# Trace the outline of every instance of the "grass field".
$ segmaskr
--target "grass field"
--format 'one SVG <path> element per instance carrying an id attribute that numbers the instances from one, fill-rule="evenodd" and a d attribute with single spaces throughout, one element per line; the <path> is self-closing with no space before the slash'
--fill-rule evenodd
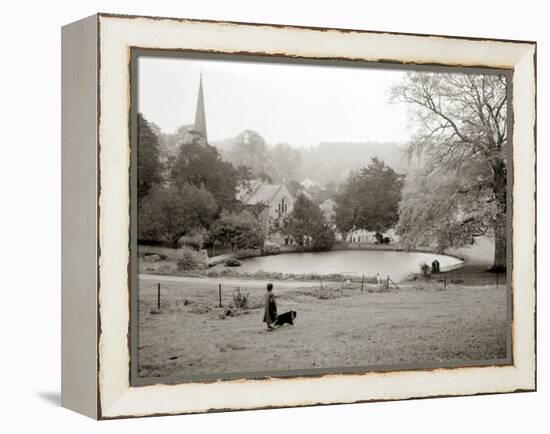
<path id="1" fill-rule="evenodd" d="M 465 285 L 449 283 L 443 292 L 440 283 L 408 282 L 393 290 L 381 292 L 373 285 L 367 285 L 362 293 L 358 284 L 324 284 L 322 291 L 318 283 L 294 282 L 274 282 L 279 313 L 292 309 L 298 312 L 294 327 L 288 325 L 269 333 L 262 321 L 265 282 L 240 282 L 242 292 L 249 293 L 251 309 L 226 313 L 237 285 L 226 281 L 222 286 L 222 308 L 218 308 L 218 285 L 215 279 L 184 279 L 169 281 L 163 280 L 161 286 L 161 311 L 156 313 L 156 281 L 150 278 L 140 280 L 139 303 L 139 375 L 145 377 L 216 374 L 254 371 L 408 364 L 422 362 L 473 361 L 506 357 L 506 285 Z"/>

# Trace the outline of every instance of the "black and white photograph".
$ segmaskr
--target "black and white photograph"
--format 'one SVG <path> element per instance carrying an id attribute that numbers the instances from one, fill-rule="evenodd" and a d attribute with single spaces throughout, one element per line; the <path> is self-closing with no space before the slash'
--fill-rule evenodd
<path id="1" fill-rule="evenodd" d="M 511 160 L 510 77 L 509 71 L 457 68 L 393 68 L 347 62 L 319 62 L 143 51 L 138 55 L 133 68 L 132 109 L 134 160 L 134 284 L 135 381 L 154 382 L 430 368 L 511 364 L 510 214 L 508 189 L 512 172 Z"/>
<path id="2" fill-rule="evenodd" d="M 24 0 L 3 3 L 2 133 L 2 307 L 0 317 L 3 410 L 0 433 L 39 433 L 50 427 L 61 433 L 307 434 L 370 432 L 386 434 L 546 434 L 550 379 L 543 370 L 550 365 L 550 277 L 544 265 L 550 255 L 548 189 L 550 94 L 550 27 L 543 2 L 400 0 L 385 2 L 342 0 L 337 2 L 253 1 L 86 0 L 57 3 Z"/>

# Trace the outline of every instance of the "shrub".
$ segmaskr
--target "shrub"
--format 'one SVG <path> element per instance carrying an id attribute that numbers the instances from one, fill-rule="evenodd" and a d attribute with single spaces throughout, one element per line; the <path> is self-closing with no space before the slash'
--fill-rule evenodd
<path id="1" fill-rule="evenodd" d="M 162 258 L 160 255 L 154 254 L 145 254 L 145 256 L 143 256 L 143 260 L 147 262 L 158 262 L 162 260 Z"/>
<path id="2" fill-rule="evenodd" d="M 263 247 L 263 253 L 266 255 L 270 255 L 280 253 L 281 249 L 280 245 L 274 242 L 268 241 L 266 241 Z"/>
<path id="3" fill-rule="evenodd" d="M 230 245 L 233 250 L 254 249 L 260 248 L 264 241 L 264 236 L 261 224 L 253 214 L 245 210 L 238 213 L 230 213 L 223 211 L 220 217 L 214 224 L 211 235 L 212 240 L 220 241 L 223 244 Z"/>
<path id="4" fill-rule="evenodd" d="M 245 294 L 240 291 L 240 288 L 237 288 L 237 289 L 233 295 L 233 300 L 234 304 L 237 309 L 244 310 L 248 309 L 249 305 L 249 293 Z"/>
<path id="5" fill-rule="evenodd" d="M 204 267 L 204 262 L 202 256 L 192 249 L 188 247 L 181 247 L 179 251 L 177 262 L 178 270 L 191 270 L 198 269 Z"/>
<path id="6" fill-rule="evenodd" d="M 232 258 L 225 261 L 225 266 L 232 267 L 237 267 L 241 265 L 241 263 L 238 259 Z"/>
<path id="7" fill-rule="evenodd" d="M 196 232 L 180 237 L 178 241 L 178 247 L 189 247 L 197 251 L 203 248 L 204 240 L 204 234 L 199 231 L 194 231 Z"/>
<path id="8" fill-rule="evenodd" d="M 334 299 L 338 297 L 338 295 L 336 291 L 324 288 L 322 288 L 318 290 L 320 291 L 314 293 L 314 296 L 321 300 L 327 300 Z"/>
<path id="9" fill-rule="evenodd" d="M 160 264 L 157 266 L 155 271 L 158 273 L 165 274 L 171 274 L 174 270 L 175 267 L 174 264 L 169 262 L 170 263 L 164 263 Z"/>

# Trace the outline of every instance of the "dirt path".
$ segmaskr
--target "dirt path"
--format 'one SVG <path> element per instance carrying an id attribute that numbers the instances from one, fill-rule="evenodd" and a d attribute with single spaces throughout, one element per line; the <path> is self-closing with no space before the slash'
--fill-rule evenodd
<path id="1" fill-rule="evenodd" d="M 218 277 L 214 278 L 200 277 L 174 276 L 147 274 L 140 274 L 138 279 L 145 281 L 152 281 L 160 283 L 167 282 L 192 283 L 200 285 L 216 285 L 220 284 L 225 285 L 244 288 L 252 288 L 261 287 L 264 289 L 269 280 L 253 280 L 234 278 L 226 278 Z M 305 281 L 277 281 L 275 284 L 278 289 L 298 288 L 307 287 L 318 287 L 320 284 L 314 281 L 309 282 Z"/>

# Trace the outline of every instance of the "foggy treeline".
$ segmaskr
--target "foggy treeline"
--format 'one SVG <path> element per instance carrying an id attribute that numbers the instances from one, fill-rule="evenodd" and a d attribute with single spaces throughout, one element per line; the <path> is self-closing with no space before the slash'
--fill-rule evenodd
<path id="1" fill-rule="evenodd" d="M 260 133 L 248 129 L 235 137 L 209 142 L 216 147 L 225 160 L 235 163 L 246 163 L 251 167 L 263 165 L 263 169 L 273 182 L 278 182 L 295 180 L 299 182 L 308 178 L 320 186 L 324 186 L 330 183 L 340 184 L 346 180 L 351 170 L 363 168 L 371 159 L 375 157 L 383 161 L 399 173 L 403 174 L 407 173 L 407 160 L 403 152 L 404 144 L 389 142 L 349 142 L 327 141 L 307 147 L 298 147 L 282 143 L 273 144 L 267 143 Z M 153 129 L 159 138 L 161 153 L 166 159 L 175 154 L 179 145 L 184 141 L 188 130 L 191 126 L 182 126 L 176 132 L 169 134 L 163 132 L 152 123 Z"/>

